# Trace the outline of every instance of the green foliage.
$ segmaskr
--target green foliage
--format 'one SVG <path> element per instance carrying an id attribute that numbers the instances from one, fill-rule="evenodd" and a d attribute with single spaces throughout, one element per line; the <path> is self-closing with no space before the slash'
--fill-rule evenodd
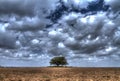
<path id="1" fill-rule="evenodd" d="M 51 59 L 50 64 L 53 65 L 60 66 L 61 64 L 61 66 L 69 64 L 67 62 L 67 61 L 65 57 L 55 57 Z"/>

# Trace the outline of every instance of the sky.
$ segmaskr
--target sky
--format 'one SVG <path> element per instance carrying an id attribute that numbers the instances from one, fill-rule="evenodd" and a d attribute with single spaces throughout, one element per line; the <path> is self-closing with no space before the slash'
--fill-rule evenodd
<path id="1" fill-rule="evenodd" d="M 2 66 L 15 67 L 38 67 L 49 66 L 49 63 L 50 59 L 56 56 L 65 56 L 69 64 L 69 66 L 82 67 L 120 67 L 120 22 L 119 24 L 120 18 L 120 0 L 0 0 L 0 65 Z"/>

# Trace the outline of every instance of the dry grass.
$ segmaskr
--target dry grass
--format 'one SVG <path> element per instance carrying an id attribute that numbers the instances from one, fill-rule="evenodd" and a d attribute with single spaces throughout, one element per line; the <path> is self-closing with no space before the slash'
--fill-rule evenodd
<path id="1" fill-rule="evenodd" d="M 58 67 L 60 68 L 54 67 L 56 68 L 52 67 L 48 67 L 46 68 L 0 68 L 0 81 L 120 81 L 120 68 L 66 68 Z"/>

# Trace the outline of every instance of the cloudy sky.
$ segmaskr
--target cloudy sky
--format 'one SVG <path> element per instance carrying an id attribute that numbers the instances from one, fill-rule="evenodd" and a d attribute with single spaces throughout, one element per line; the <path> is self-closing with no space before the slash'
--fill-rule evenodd
<path id="1" fill-rule="evenodd" d="M 65 56 L 67 59 L 70 66 L 94 67 L 120 67 L 120 11 L 120 0 L 0 0 L 0 65 L 3 66 L 49 66 L 49 62 L 52 57 L 59 56 Z"/>

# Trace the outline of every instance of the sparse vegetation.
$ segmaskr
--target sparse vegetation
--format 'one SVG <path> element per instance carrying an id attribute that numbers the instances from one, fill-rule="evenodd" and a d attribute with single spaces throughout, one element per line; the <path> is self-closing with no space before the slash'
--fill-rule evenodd
<path id="1" fill-rule="evenodd" d="M 65 68 L 57 67 L 58 68 L 54 67 L 48 67 L 44 68 L 0 68 L 0 81 L 119 81 L 120 79 L 120 68 L 68 68 L 70 67 Z"/>

